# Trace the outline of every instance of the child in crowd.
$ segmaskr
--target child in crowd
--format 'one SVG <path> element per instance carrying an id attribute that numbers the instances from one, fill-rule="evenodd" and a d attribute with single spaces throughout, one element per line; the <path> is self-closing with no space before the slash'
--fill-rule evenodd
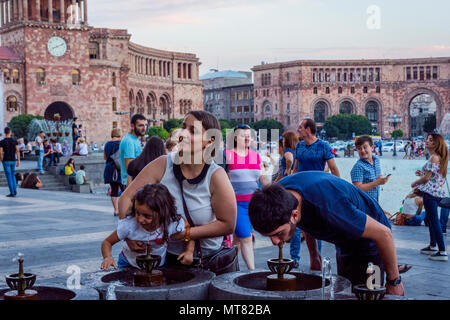
<path id="1" fill-rule="evenodd" d="M 102 242 L 102 254 L 104 259 L 101 265 L 101 270 L 108 270 L 110 266 L 117 268 L 123 268 L 132 266 L 138 268 L 136 262 L 136 258 L 139 254 L 130 250 L 126 242 L 124 244 L 123 249 L 119 256 L 117 264 L 114 260 L 111 253 L 113 245 L 122 240 L 128 239 L 141 241 L 145 243 L 150 242 L 152 250 L 152 254 L 161 256 L 161 266 L 165 261 L 168 240 L 173 240 L 175 236 L 186 229 L 186 235 L 185 239 L 189 238 L 190 230 L 190 226 L 177 212 L 174 199 L 165 186 L 161 184 L 148 184 L 137 191 L 133 201 L 132 214 L 125 219 L 119 220 L 117 229 L 106 239 Z M 193 261 L 193 254 L 195 246 L 195 241 L 191 240 L 187 243 L 185 252 L 179 255 L 178 258 L 182 264 L 191 265 Z"/>
<path id="2" fill-rule="evenodd" d="M 77 171 L 75 176 L 76 182 L 76 184 L 80 185 L 85 184 L 87 183 L 86 172 L 85 174 L 85 169 L 84 165 L 81 165 L 80 168 L 81 169 Z"/>
<path id="3" fill-rule="evenodd" d="M 379 186 L 386 184 L 389 179 L 389 175 L 385 177 L 381 175 L 381 171 L 379 158 L 373 154 L 374 147 L 372 139 L 370 136 L 365 135 L 357 138 L 355 142 L 356 149 L 360 158 L 353 167 L 351 171 L 351 178 L 353 184 L 371 196 L 377 201 L 379 201 Z"/>
<path id="4" fill-rule="evenodd" d="M 374 148 L 372 137 L 365 135 L 356 138 L 355 145 L 356 149 L 360 158 L 353 167 L 351 171 L 351 175 L 352 183 L 359 188 L 364 191 L 378 202 L 379 200 L 379 186 L 387 183 L 390 175 L 384 177 L 381 173 L 380 162 L 378 157 L 373 154 Z M 389 220 L 392 216 L 388 212 L 384 211 Z"/>

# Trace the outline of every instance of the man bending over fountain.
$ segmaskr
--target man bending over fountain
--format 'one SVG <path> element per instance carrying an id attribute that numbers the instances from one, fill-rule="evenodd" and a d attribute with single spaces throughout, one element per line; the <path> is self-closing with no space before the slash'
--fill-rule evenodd
<path id="1" fill-rule="evenodd" d="M 263 235 L 270 237 L 274 245 L 290 240 L 294 234 L 296 226 L 305 231 L 308 236 L 334 243 L 336 247 L 336 255 L 338 274 L 350 280 L 352 285 L 365 284 L 367 279 L 366 271 L 369 261 L 381 268 L 381 286 L 384 281 L 384 272 L 386 272 L 386 294 L 404 295 L 404 290 L 398 270 L 397 261 L 393 238 L 390 228 L 390 224 L 379 204 L 364 192 L 346 181 L 324 172 L 310 171 L 291 175 L 254 193 L 249 204 L 249 217 L 254 228 Z M 312 260 L 319 257 L 317 247 L 310 246 Z"/>

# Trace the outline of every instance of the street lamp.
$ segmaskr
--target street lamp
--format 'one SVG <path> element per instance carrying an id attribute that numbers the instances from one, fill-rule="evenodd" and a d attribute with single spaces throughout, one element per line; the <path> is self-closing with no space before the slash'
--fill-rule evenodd
<path id="1" fill-rule="evenodd" d="M 132 112 L 131 111 L 129 112 L 115 112 L 116 115 L 129 115 L 131 121 L 132 116 Z"/>
<path id="2" fill-rule="evenodd" d="M 390 117 L 388 117 L 388 122 L 392 124 L 391 125 L 395 126 L 394 127 L 394 131 L 396 130 L 396 126 L 402 121 L 402 117 L 399 117 L 394 111 L 394 115 Z M 393 156 L 397 156 L 396 149 L 396 135 L 394 135 L 394 151 Z"/>

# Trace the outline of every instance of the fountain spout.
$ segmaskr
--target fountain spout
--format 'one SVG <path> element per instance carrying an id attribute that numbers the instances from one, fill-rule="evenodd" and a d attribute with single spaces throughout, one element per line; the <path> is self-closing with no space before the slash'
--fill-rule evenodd
<path id="1" fill-rule="evenodd" d="M 7 285 L 12 289 L 10 291 L 6 292 L 4 296 L 5 300 L 38 300 L 38 294 L 36 290 L 31 290 L 36 280 L 36 275 L 29 273 L 24 273 L 23 266 L 24 259 L 21 256 L 18 260 L 19 264 L 19 272 L 5 277 Z"/>
<path id="2" fill-rule="evenodd" d="M 134 277 L 134 285 L 141 287 L 147 287 L 158 286 L 162 285 L 163 277 L 163 273 L 159 270 L 155 270 L 160 266 L 161 260 L 161 256 L 157 255 L 152 255 L 151 252 L 152 250 L 150 242 L 147 242 L 146 247 L 146 254 L 136 257 L 136 263 L 141 270 L 135 272 Z"/>
<path id="3" fill-rule="evenodd" d="M 287 273 L 292 270 L 294 263 L 293 259 L 284 259 L 282 253 L 282 249 L 285 242 L 278 243 L 279 251 L 278 259 L 269 259 L 267 262 L 269 268 L 273 273 L 267 277 L 267 289 L 273 291 L 296 291 L 296 276 Z"/>

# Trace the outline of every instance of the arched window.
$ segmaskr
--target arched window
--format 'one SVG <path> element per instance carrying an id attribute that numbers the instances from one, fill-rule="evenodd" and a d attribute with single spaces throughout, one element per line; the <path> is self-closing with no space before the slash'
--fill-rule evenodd
<path id="1" fill-rule="evenodd" d="M 130 90 L 129 95 L 129 102 L 131 107 L 134 106 L 134 95 L 133 90 Z"/>
<path id="2" fill-rule="evenodd" d="M 72 84 L 75 85 L 80 85 L 81 78 L 80 71 L 78 69 L 74 69 L 72 72 Z"/>
<path id="3" fill-rule="evenodd" d="M 17 98 L 14 96 L 9 96 L 7 99 L 7 110 L 11 112 L 13 112 L 17 111 Z"/>
<path id="4" fill-rule="evenodd" d="M 38 68 L 36 72 L 36 79 L 38 84 L 41 85 L 45 84 L 45 70 L 41 68 Z"/>
<path id="5" fill-rule="evenodd" d="M 326 87 L 326 94 L 330 94 L 330 88 L 328 87 Z"/>
<path id="6" fill-rule="evenodd" d="M 342 94 L 342 87 L 338 87 L 338 94 Z"/>
<path id="7" fill-rule="evenodd" d="M 352 112 L 352 105 L 349 101 L 345 101 L 340 104 L 339 112 L 342 114 L 351 114 Z"/>
<path id="8" fill-rule="evenodd" d="M 314 87 L 313 89 L 313 93 L 316 94 L 317 94 L 318 90 L 317 87 Z"/>
<path id="9" fill-rule="evenodd" d="M 117 99 L 118 98 L 114 97 L 112 99 L 112 111 L 115 112 L 117 111 Z"/>
<path id="10" fill-rule="evenodd" d="M 368 119 L 372 122 L 377 122 L 378 116 L 378 104 L 374 101 L 369 101 L 366 105 L 366 115 Z"/>
<path id="11" fill-rule="evenodd" d="M 4 68 L 6 69 L 3 69 L 3 73 L 4 83 L 10 83 L 11 79 L 10 78 L 10 70 L 8 68 Z"/>
<path id="12" fill-rule="evenodd" d="M 17 69 L 13 69 L 12 72 L 12 79 L 13 83 L 18 84 L 16 83 L 20 83 L 20 79 L 19 70 Z"/>
<path id="13" fill-rule="evenodd" d="M 115 87 L 116 87 L 116 74 L 114 71 L 112 74 L 112 86 Z"/>
<path id="14" fill-rule="evenodd" d="M 326 112 L 326 106 L 325 102 L 321 101 L 317 103 L 314 108 L 314 121 L 317 123 L 323 123 L 325 122 Z"/>

